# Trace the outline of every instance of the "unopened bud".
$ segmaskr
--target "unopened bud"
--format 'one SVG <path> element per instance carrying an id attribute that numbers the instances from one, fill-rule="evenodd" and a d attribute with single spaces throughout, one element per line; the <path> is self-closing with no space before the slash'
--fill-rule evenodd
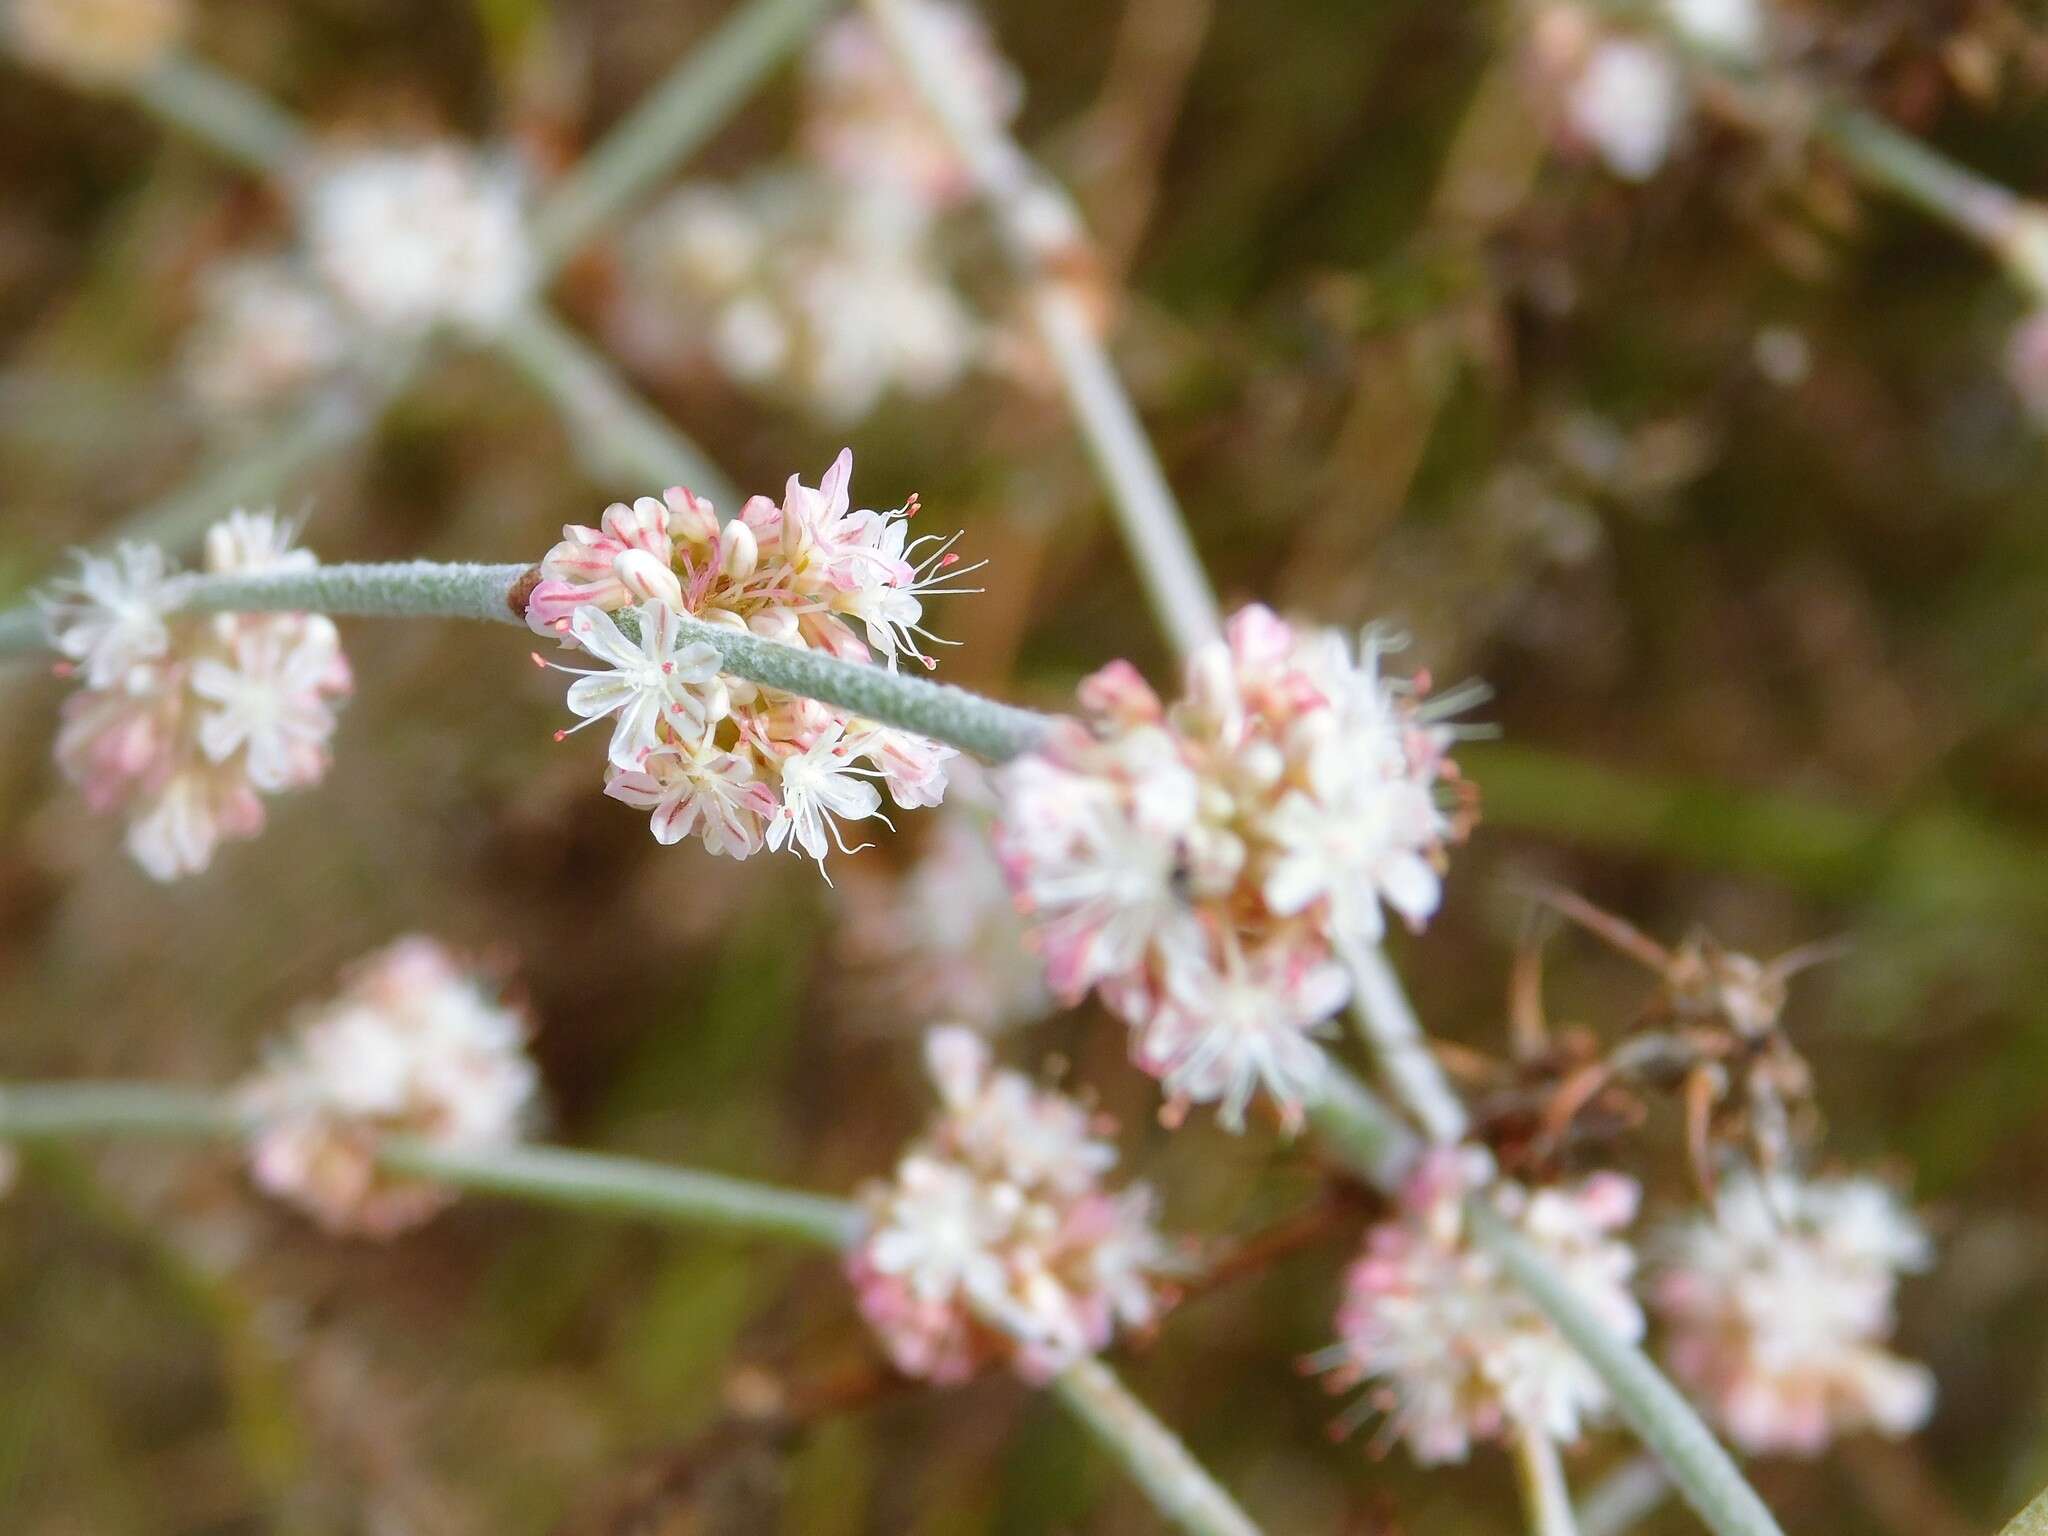
<path id="1" fill-rule="evenodd" d="M 678 613 L 686 611 L 679 580 L 673 570 L 641 549 L 627 549 L 614 559 L 614 573 L 637 601 L 659 601 Z"/>

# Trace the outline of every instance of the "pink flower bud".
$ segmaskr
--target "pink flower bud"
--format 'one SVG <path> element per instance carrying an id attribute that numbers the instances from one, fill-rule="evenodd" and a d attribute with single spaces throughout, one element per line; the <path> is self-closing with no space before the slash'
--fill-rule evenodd
<path id="1" fill-rule="evenodd" d="M 640 548 L 631 548 L 617 556 L 613 563 L 613 573 L 637 602 L 658 601 L 680 614 L 686 610 L 680 583 L 672 568 Z"/>

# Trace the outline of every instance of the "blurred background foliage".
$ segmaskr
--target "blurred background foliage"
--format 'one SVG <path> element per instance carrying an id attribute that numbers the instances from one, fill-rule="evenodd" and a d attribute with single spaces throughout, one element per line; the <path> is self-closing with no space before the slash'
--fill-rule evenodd
<path id="1" fill-rule="evenodd" d="M 1853 952 L 1796 984 L 1792 1029 L 1817 1067 L 1834 1156 L 1894 1167 L 1930 1205 L 1944 1261 L 1909 1291 L 1901 1347 L 1934 1365 L 1943 1399 L 1922 1438 L 1756 1472 L 1790 1531 L 1984 1531 L 2048 1471 L 2048 891 L 2048 504 L 2041 438 L 1998 368 L 2020 304 L 1973 251 L 1786 146 L 1703 127 L 1661 179 L 1634 189 L 1544 150 L 1497 5 L 1001 0 L 989 15 L 1029 86 L 1022 134 L 1075 189 L 1130 286 L 1119 351 L 1224 593 L 1338 621 L 1399 620 L 1438 679 L 1488 678 L 1503 739 L 1468 753 L 1489 808 L 1433 929 L 1398 955 L 1431 1025 L 1472 1048 L 1500 1050 L 1507 967 L 1525 923 L 1511 880 L 1549 876 L 1671 939 L 1695 923 L 1758 953 L 1841 932 Z M 37 1158 L 0 1211 L 0 1510 L 23 1536 L 237 1533 L 1103 1532 L 1150 1528 L 1154 1517 L 1050 1405 L 1007 1379 L 938 1394 L 888 1384 L 827 1261 L 474 1200 L 392 1246 L 336 1243 L 251 1197 L 226 1157 L 130 1146 Z M 274 804 L 271 830 L 180 887 L 151 886 L 48 764 L 59 684 L 23 670 L 0 682 L 0 1075 L 224 1082 L 351 957 L 416 928 L 492 957 L 531 1006 L 557 1134 L 569 1140 L 844 1192 L 885 1166 L 925 1112 L 913 1016 L 845 964 L 840 899 L 797 860 L 730 863 L 653 845 L 638 817 L 598 796 L 592 752 L 551 742 L 560 694 L 501 634 L 428 623 L 349 627 L 358 680 L 328 784 Z M 266 193 L 124 107 L 12 69 L 0 76 L 0 586 L 14 592 L 190 474 L 205 446 L 168 373 L 205 262 L 282 214 Z M 1061 405 L 988 381 L 833 432 L 752 404 L 710 375 L 660 384 L 660 402 L 749 490 L 816 473 L 850 437 L 859 499 L 892 506 L 912 489 L 990 565 L 987 595 L 945 605 L 949 678 L 1048 706 L 1106 658 L 1166 666 Z M 720 17 L 704 0 L 243 0 L 203 5 L 195 47 L 324 126 L 510 135 L 541 167 L 565 165 Z M 1126 1370 L 1273 1531 L 1512 1530 L 1519 1519 L 1504 1458 L 1433 1476 L 1323 1434 L 1332 1406 L 1292 1363 L 1323 1340 L 1359 1212 L 1344 1208 L 1296 1253 L 1189 1303 Z M 295 479 L 281 502 L 324 556 L 526 559 L 630 486 L 590 483 L 544 403 L 497 361 L 452 351 L 411 383 L 372 436 Z M 1824 11 L 1854 87 L 1981 171 L 2041 192 L 2048 38 L 1994 0 L 1895 0 Z M 1312 1150 L 1196 1125 L 1168 1141 L 1110 1023 L 1087 1012 L 1030 1026 L 1004 1045 L 1022 1065 L 1056 1056 L 1123 1121 L 1125 1150 L 1185 1231 L 1248 1234 L 1322 1198 Z M 1548 954 L 1553 1013 L 1618 1031 L 1648 980 L 1587 940 L 1561 937 Z M 792 112 L 786 73 L 690 169 L 732 175 L 783 146 Z M 557 286 L 563 309 L 589 324 L 617 276 L 600 243 Z M 1939 61 L 1977 38 L 1999 38 L 1999 88 L 1962 97 Z M 873 873 L 912 856 L 916 816 Z"/>

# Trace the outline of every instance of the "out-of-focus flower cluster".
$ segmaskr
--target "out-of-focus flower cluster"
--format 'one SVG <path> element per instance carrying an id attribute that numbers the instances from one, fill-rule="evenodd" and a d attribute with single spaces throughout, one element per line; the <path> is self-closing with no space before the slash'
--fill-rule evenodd
<path id="1" fill-rule="evenodd" d="M 1535 92 L 1553 116 L 1557 134 L 1567 148 L 1593 153 L 1619 178 L 1646 182 L 1660 171 L 1684 133 L 1693 105 L 1683 57 L 1688 50 L 1722 64 L 1753 65 L 1763 56 L 1768 42 L 1765 0 L 1664 0 L 1661 24 L 1629 31 L 1580 0 L 1543 0 L 1530 22 L 1528 68 Z"/>
<path id="2" fill-rule="evenodd" d="M 386 365 L 395 352 L 440 326 L 485 335 L 506 323 L 530 292 L 535 268 L 524 228 L 521 178 L 508 163 L 492 161 L 454 143 L 434 142 L 415 147 L 333 152 L 308 176 L 300 200 L 300 246 L 297 250 L 252 252 L 225 258 L 201 276 L 198 318 L 186 342 L 183 370 L 187 386 L 203 410 L 228 419 L 280 407 L 307 392 Z"/>
<path id="3" fill-rule="evenodd" d="M 935 1123 L 903 1156 L 892 1178 L 863 1191 L 868 1225 L 847 1260 L 859 1307 L 902 1372 L 941 1382 L 958 1382 L 990 1362 L 1008 1360 L 1029 1379 L 1042 1380 L 1108 1343 L 1116 1330 L 1152 1327 L 1172 1299 L 1170 1277 L 1184 1266 L 1154 1226 L 1155 1197 L 1143 1184 L 1111 1193 L 1102 1182 L 1117 1157 L 1101 1126 L 1078 1104 L 1011 1071 L 992 1069 L 987 1046 L 967 1029 L 941 1028 L 928 1035 L 925 1057 L 943 1105 Z"/>
<path id="4" fill-rule="evenodd" d="M 847 851 L 840 824 L 880 813 L 879 779 L 904 810 L 937 805 L 944 796 L 949 746 L 721 672 L 714 647 L 682 639 L 679 616 L 849 660 L 913 658 L 926 665 L 922 600 L 958 574 L 949 539 L 909 537 L 917 500 L 887 512 L 851 508 L 851 452 L 842 452 L 815 489 L 791 476 L 780 504 L 755 495 L 723 526 L 710 503 L 682 488 L 607 508 L 598 527 L 571 526 L 544 559 L 526 611 L 533 629 L 589 651 L 604 667 L 580 672 L 567 703 L 586 723 L 613 720 L 605 793 L 651 813 L 652 832 L 664 844 L 699 835 L 709 852 L 740 858 L 785 844 L 821 862 L 834 844 Z M 611 616 L 630 608 L 632 636 Z"/>
<path id="5" fill-rule="evenodd" d="M 1239 1128 L 1248 1101 L 1263 1088 L 1291 1124 L 1320 1090 L 1326 1060 L 1313 1035 L 1346 1000 L 1351 986 L 1345 956 L 1382 939 L 1386 906 L 1419 928 L 1437 908 L 1447 844 L 1462 836 L 1472 811 L 1448 754 L 1456 731 L 1442 720 L 1463 698 L 1429 699 L 1427 676 L 1402 680 L 1382 674 L 1385 640 L 1369 632 L 1356 645 L 1335 630 L 1298 630 L 1255 605 L 1188 661 L 1183 698 L 1169 709 L 1127 663 L 1113 663 L 1081 686 L 1089 725 L 1065 724 L 1042 750 L 1003 769 L 999 851 L 1057 995 L 1072 1003 L 1092 988 L 1133 1028 L 1133 1059 L 1162 1082 L 1172 1104 L 1220 1101 L 1225 1124 Z"/>
<path id="6" fill-rule="evenodd" d="M 0 12 L 0 31 L 22 58 L 86 87 L 116 86 L 133 81 L 148 73 L 180 38 L 188 19 L 184 0 L 14 0 Z"/>
<path id="7" fill-rule="evenodd" d="M 125 543 L 108 556 L 80 555 L 77 578 L 57 584 L 43 605 L 49 640 L 75 669 L 82 686 L 65 703 L 56 759 L 95 811 L 121 811 L 128 819 L 128 850 L 150 875 L 164 881 L 205 869 L 220 841 L 255 836 L 265 820 L 262 796 L 315 784 L 326 771 L 337 700 L 352 684 L 333 622 L 313 614 L 177 615 L 186 582 L 157 547 Z M 204 564 L 211 574 L 305 571 L 318 564 L 311 552 L 292 548 L 289 530 L 271 513 L 235 512 L 208 531 Z"/>
<path id="8" fill-rule="evenodd" d="M 1709 1407 L 1735 1443 L 1751 1453 L 1815 1455 L 1838 1435 L 1869 1429 L 1897 1437 L 1920 1427 L 1931 1410 L 1935 1388 L 1926 1368 L 1888 1352 L 1899 1276 L 1928 1267 L 1932 1251 L 1925 1232 L 1886 1185 L 1867 1177 L 1811 1180 L 1741 1173 L 1722 1184 L 1712 1212 L 1666 1229 L 1655 1248 L 1659 1262 L 1649 1296 L 1667 1331 L 1665 1354 L 1677 1380 Z"/>
<path id="9" fill-rule="evenodd" d="M 1562 1187 L 1534 1190 L 1494 1178 L 1491 1160 L 1479 1148 L 1438 1149 L 1427 1153 L 1402 1190 L 1398 1213 L 1368 1231 L 1363 1254 L 1349 1270 L 1337 1324 L 1339 1342 L 1311 1359 L 1333 1389 L 1369 1388 L 1344 1421 L 1346 1428 L 1376 1411 L 1423 1465 L 1464 1460 L 1474 1440 L 1499 1440 L 1520 1429 L 1569 1445 L 1609 1410 L 1611 1396 L 1601 1379 L 1505 1272 L 1498 1257 L 1473 1245 L 1467 1231 L 1467 1200 L 1485 1199 L 1541 1254 L 1612 1333 L 1633 1343 L 1644 1334 L 1644 1316 L 1630 1289 L 1636 1255 L 1620 1234 L 1635 1217 L 1640 1191 L 1633 1179 L 1607 1172 Z"/>
<path id="10" fill-rule="evenodd" d="M 841 421 L 859 418 L 892 390 L 923 397 L 948 389 L 990 351 L 989 333 L 954 290 L 945 253 L 943 218 L 969 191 L 963 169 L 867 19 L 849 14 L 824 27 L 808 56 L 797 157 L 732 187 L 694 182 L 677 190 L 638 224 L 625 243 L 629 281 L 612 330 L 620 349 L 651 367 L 702 354 L 737 383 Z M 974 12 L 949 0 L 912 0 L 906 14 L 933 33 L 992 120 L 1006 121 L 1018 110 L 1020 87 Z"/>
<path id="11" fill-rule="evenodd" d="M 387 1237 L 429 1218 L 453 1198 L 444 1188 L 380 1171 L 374 1155 L 379 1137 L 402 1134 L 451 1151 L 482 1152 L 515 1144 L 534 1109 L 539 1078 L 525 1051 L 527 1024 L 521 1013 L 497 1000 L 466 965 L 433 939 L 412 935 L 365 959 L 348 975 L 338 996 L 308 1012 L 241 1091 L 241 1104 L 251 1119 L 251 1174 L 263 1189 L 300 1207 L 331 1232 Z"/>

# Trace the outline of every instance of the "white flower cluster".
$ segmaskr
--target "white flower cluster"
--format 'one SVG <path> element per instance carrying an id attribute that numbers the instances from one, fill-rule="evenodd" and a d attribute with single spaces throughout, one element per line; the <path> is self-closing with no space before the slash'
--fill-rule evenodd
<path id="1" fill-rule="evenodd" d="M 1399 1214 L 1368 1231 L 1363 1254 L 1349 1270 L 1337 1324 L 1339 1342 L 1311 1358 L 1336 1391 L 1367 1383 L 1369 1390 L 1343 1422 L 1346 1429 L 1377 1411 L 1423 1465 L 1465 1460 L 1473 1441 L 1502 1439 L 1521 1429 L 1569 1446 L 1611 1407 L 1609 1389 L 1505 1271 L 1496 1257 L 1469 1242 L 1465 1204 L 1472 1198 L 1488 1200 L 1552 1266 L 1612 1333 L 1632 1343 L 1643 1336 L 1644 1316 L 1630 1289 L 1636 1255 L 1618 1234 L 1634 1219 L 1640 1192 L 1634 1181 L 1613 1173 L 1596 1174 L 1567 1186 L 1532 1191 L 1494 1178 L 1491 1157 L 1474 1147 L 1438 1149 L 1428 1153 L 1401 1193 Z"/>
<path id="2" fill-rule="evenodd" d="M 1932 1409 L 1934 1383 L 1926 1368 L 1888 1352 L 1899 1275 L 1927 1268 L 1932 1252 L 1926 1233 L 1885 1184 L 1867 1177 L 1803 1181 L 1781 1174 L 1766 1178 L 1744 1171 L 1724 1182 L 1712 1212 L 1666 1230 L 1655 1247 L 1660 1262 L 1649 1295 L 1667 1331 L 1666 1358 L 1679 1381 L 1708 1406 L 1737 1445 L 1753 1453 L 1817 1454 L 1839 1435 L 1867 1429 L 1898 1437 L 1920 1427 Z"/>
<path id="3" fill-rule="evenodd" d="M 1149 1329 L 1172 1299 L 1164 1279 L 1181 1266 L 1154 1226 L 1154 1197 L 1142 1184 L 1112 1194 L 1101 1183 L 1117 1156 L 1083 1107 L 1010 1071 L 992 1069 L 986 1044 L 965 1028 L 941 1028 L 928 1035 L 925 1057 L 943 1107 L 924 1139 L 906 1151 L 891 1180 L 864 1191 L 869 1224 L 847 1260 L 860 1309 L 902 1372 L 940 1382 L 961 1381 L 990 1361 L 1007 1359 L 1030 1380 L 1044 1380 L 1083 1356 L 1105 1347 L 1117 1329 Z"/>
<path id="4" fill-rule="evenodd" d="M 1320 1090 L 1326 1061 L 1313 1036 L 1349 996 L 1346 956 L 1382 939 L 1386 906 L 1419 928 L 1438 906 L 1446 845 L 1465 830 L 1448 753 L 1455 732 L 1440 719 L 1460 698 L 1425 701 L 1427 678 L 1403 682 L 1381 674 L 1382 643 L 1369 633 L 1356 649 L 1337 631 L 1298 631 L 1256 605 L 1235 615 L 1222 638 L 1189 658 L 1183 699 L 1169 710 L 1128 664 L 1114 663 L 1081 687 L 1092 731 L 1072 724 L 1002 772 L 998 847 L 1056 994 L 1072 1003 L 1092 988 L 1133 1028 L 1133 1055 L 1176 1103 L 1221 1102 L 1224 1123 L 1238 1129 L 1250 1099 L 1263 1088 L 1291 1125 Z"/>
<path id="5" fill-rule="evenodd" d="M 223 261 L 201 275 L 198 320 L 185 339 L 181 368 L 186 386 L 203 411 L 228 421 L 261 414 L 338 375 L 349 363 L 355 346 L 348 316 L 338 301 L 290 260 L 276 255 L 238 257 Z"/>
<path id="6" fill-rule="evenodd" d="M 856 420 L 892 391 L 922 398 L 950 388 L 990 349 L 989 334 L 954 290 L 943 251 L 941 219 L 969 190 L 963 169 L 866 18 L 848 14 L 823 30 L 810 56 L 800 134 L 802 158 L 731 187 L 700 183 L 683 186 L 640 223 L 626 244 L 632 280 L 617 329 L 622 350 L 640 357 L 699 353 L 743 387 L 798 402 L 831 421 Z M 993 120 L 1006 121 L 1018 109 L 1019 85 L 973 12 L 948 0 L 909 0 L 909 16 L 934 33 Z"/>
<path id="7" fill-rule="evenodd" d="M 917 501 L 887 512 L 851 508 L 851 452 L 842 452 L 815 489 L 791 476 L 780 504 L 755 495 L 723 526 L 710 503 L 681 488 L 607 508 L 598 527 L 571 525 L 543 561 L 525 613 L 535 631 L 588 650 L 604 667 L 579 672 L 567 703 L 587 724 L 613 720 L 605 793 L 651 813 L 653 834 L 664 844 L 699 835 L 709 852 L 740 858 L 786 845 L 821 862 L 834 845 L 848 852 L 840 824 L 880 814 L 879 779 L 904 810 L 940 804 L 954 748 L 721 672 L 714 647 L 680 639 L 681 616 L 851 660 L 914 658 L 926 665 L 922 601 L 958 574 L 949 539 L 908 537 Z M 631 608 L 636 635 L 630 638 L 610 615 Z"/>
<path id="8" fill-rule="evenodd" d="M 533 1109 L 539 1078 L 524 1049 L 528 1026 L 522 1016 L 487 993 L 470 970 L 433 939 L 415 936 L 399 940 L 356 966 L 335 998 L 309 1012 L 242 1091 L 242 1103 L 251 1120 L 250 1169 L 264 1191 L 300 1206 L 329 1231 L 386 1237 L 426 1220 L 453 1198 L 436 1185 L 383 1173 L 374 1159 L 378 1137 L 404 1134 L 453 1151 L 486 1151 L 516 1143 Z"/>
<path id="9" fill-rule="evenodd" d="M 176 615 L 185 583 L 156 547 L 125 543 L 107 557 L 80 555 L 78 577 L 57 585 L 43 605 L 49 642 L 74 665 L 83 686 L 66 701 L 56 759 L 95 811 L 126 811 L 129 851 L 149 874 L 164 881 L 205 869 L 220 840 L 255 836 L 265 819 L 261 796 L 315 784 L 325 773 L 336 699 L 351 688 L 350 672 L 332 621 L 313 614 Z M 318 564 L 310 552 L 291 548 L 289 531 L 273 514 L 236 512 L 208 531 L 205 568 L 217 574 L 306 570 Z"/>

